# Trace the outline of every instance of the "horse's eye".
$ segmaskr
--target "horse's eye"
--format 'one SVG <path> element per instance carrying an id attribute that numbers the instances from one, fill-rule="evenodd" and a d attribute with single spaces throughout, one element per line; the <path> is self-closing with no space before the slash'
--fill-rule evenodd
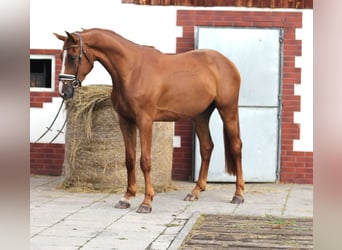
<path id="1" fill-rule="evenodd" d="M 75 61 L 76 60 L 76 56 L 74 55 L 70 55 L 69 58 L 71 61 Z"/>

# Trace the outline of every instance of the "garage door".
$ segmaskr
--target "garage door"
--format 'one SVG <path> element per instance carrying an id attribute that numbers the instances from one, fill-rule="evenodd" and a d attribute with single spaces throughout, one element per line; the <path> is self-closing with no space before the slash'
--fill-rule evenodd
<path id="1" fill-rule="evenodd" d="M 240 72 L 242 80 L 241 85 L 239 103 L 240 126 L 243 145 L 242 160 L 245 182 L 275 182 L 278 178 L 280 134 L 281 94 L 281 84 L 282 47 L 283 33 L 281 29 L 234 28 L 196 27 L 196 48 L 210 48 L 219 51 L 232 60 L 237 66 Z M 214 144 L 214 148 L 208 174 L 208 181 L 215 182 L 224 182 L 235 181 L 235 177 L 229 176 L 225 171 L 224 147 L 222 122 L 216 109 L 210 120 L 210 129 Z M 198 138 L 195 136 L 194 180 L 198 179 L 201 161 Z"/>

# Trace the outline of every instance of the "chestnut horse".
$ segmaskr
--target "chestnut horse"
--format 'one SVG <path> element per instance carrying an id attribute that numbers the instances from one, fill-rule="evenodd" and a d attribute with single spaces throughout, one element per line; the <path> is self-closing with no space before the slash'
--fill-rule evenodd
<path id="1" fill-rule="evenodd" d="M 141 145 L 141 152 L 140 165 L 145 179 L 145 197 L 137 212 L 142 213 L 150 213 L 152 209 L 152 201 L 155 194 L 152 185 L 150 173 L 151 169 L 151 159 L 152 125 L 154 121 L 177 121 L 187 119 L 192 119 L 200 142 L 201 166 L 198 180 L 192 192 L 187 195 L 184 200 L 191 201 L 199 198 L 199 193 L 206 188 L 209 163 L 213 147 L 209 129 L 209 118 L 216 107 L 223 121 L 223 132 L 225 149 L 226 169 L 229 174 L 236 176 L 236 190 L 231 203 L 240 203 L 244 202 L 243 193 L 245 185 L 242 172 L 241 159 L 242 142 L 240 138 L 238 108 L 238 101 L 240 85 L 240 75 L 235 65 L 228 59 L 217 51 L 211 50 L 195 50 L 173 55 L 164 54 L 151 47 L 139 45 L 126 39 L 112 31 L 96 28 L 73 33 L 66 32 L 67 36 L 53 33 L 56 37 L 64 42 L 62 57 L 62 71 L 59 76 L 60 82 L 60 95 L 65 99 L 71 98 L 75 89 L 92 69 L 94 61 L 99 61 L 109 73 L 112 79 L 113 88 L 111 97 L 113 106 L 119 117 L 119 123 L 125 144 L 127 175 L 127 190 L 115 207 L 121 209 L 130 207 L 130 198 L 136 195 L 136 176 L 135 172 L 136 150 L 136 134 L 139 130 Z"/>

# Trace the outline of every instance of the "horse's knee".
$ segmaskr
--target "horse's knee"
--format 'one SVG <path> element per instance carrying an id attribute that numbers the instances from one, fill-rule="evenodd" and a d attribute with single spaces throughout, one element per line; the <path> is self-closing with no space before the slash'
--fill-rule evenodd
<path id="1" fill-rule="evenodd" d="M 202 149 L 204 153 L 211 153 L 214 147 L 213 143 L 209 143 L 201 146 L 201 151 Z"/>
<path id="2" fill-rule="evenodd" d="M 200 150 L 201 156 L 203 160 L 209 160 L 214 147 L 213 143 L 208 143 L 210 144 L 202 145 L 200 146 Z"/>
<path id="3" fill-rule="evenodd" d="M 140 160 L 140 165 L 141 169 L 144 173 L 146 172 L 150 172 L 151 170 L 151 157 L 146 156 L 142 156 Z"/>
<path id="4" fill-rule="evenodd" d="M 126 155 L 126 157 L 125 161 L 127 170 L 130 171 L 134 169 L 135 167 L 135 156 L 131 155 L 133 156 L 129 155 Z"/>
<path id="5" fill-rule="evenodd" d="M 231 147 L 233 152 L 236 156 L 240 156 L 241 158 L 242 148 L 242 143 L 241 139 L 238 139 L 232 143 Z"/>

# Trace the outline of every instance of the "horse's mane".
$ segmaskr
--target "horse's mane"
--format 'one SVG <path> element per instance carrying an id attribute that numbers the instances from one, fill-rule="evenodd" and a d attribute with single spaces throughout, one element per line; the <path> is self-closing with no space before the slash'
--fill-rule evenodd
<path id="1" fill-rule="evenodd" d="M 128 39 L 113 31 L 108 29 L 97 28 L 83 29 L 82 27 L 82 31 L 79 33 L 83 33 L 85 34 L 98 31 L 99 32 L 103 32 L 111 36 L 113 36 L 125 41 L 126 41 L 137 46 L 141 46 L 140 47 L 152 49 L 160 53 L 162 53 L 153 46 L 148 45 L 144 45 L 138 44 Z"/>

